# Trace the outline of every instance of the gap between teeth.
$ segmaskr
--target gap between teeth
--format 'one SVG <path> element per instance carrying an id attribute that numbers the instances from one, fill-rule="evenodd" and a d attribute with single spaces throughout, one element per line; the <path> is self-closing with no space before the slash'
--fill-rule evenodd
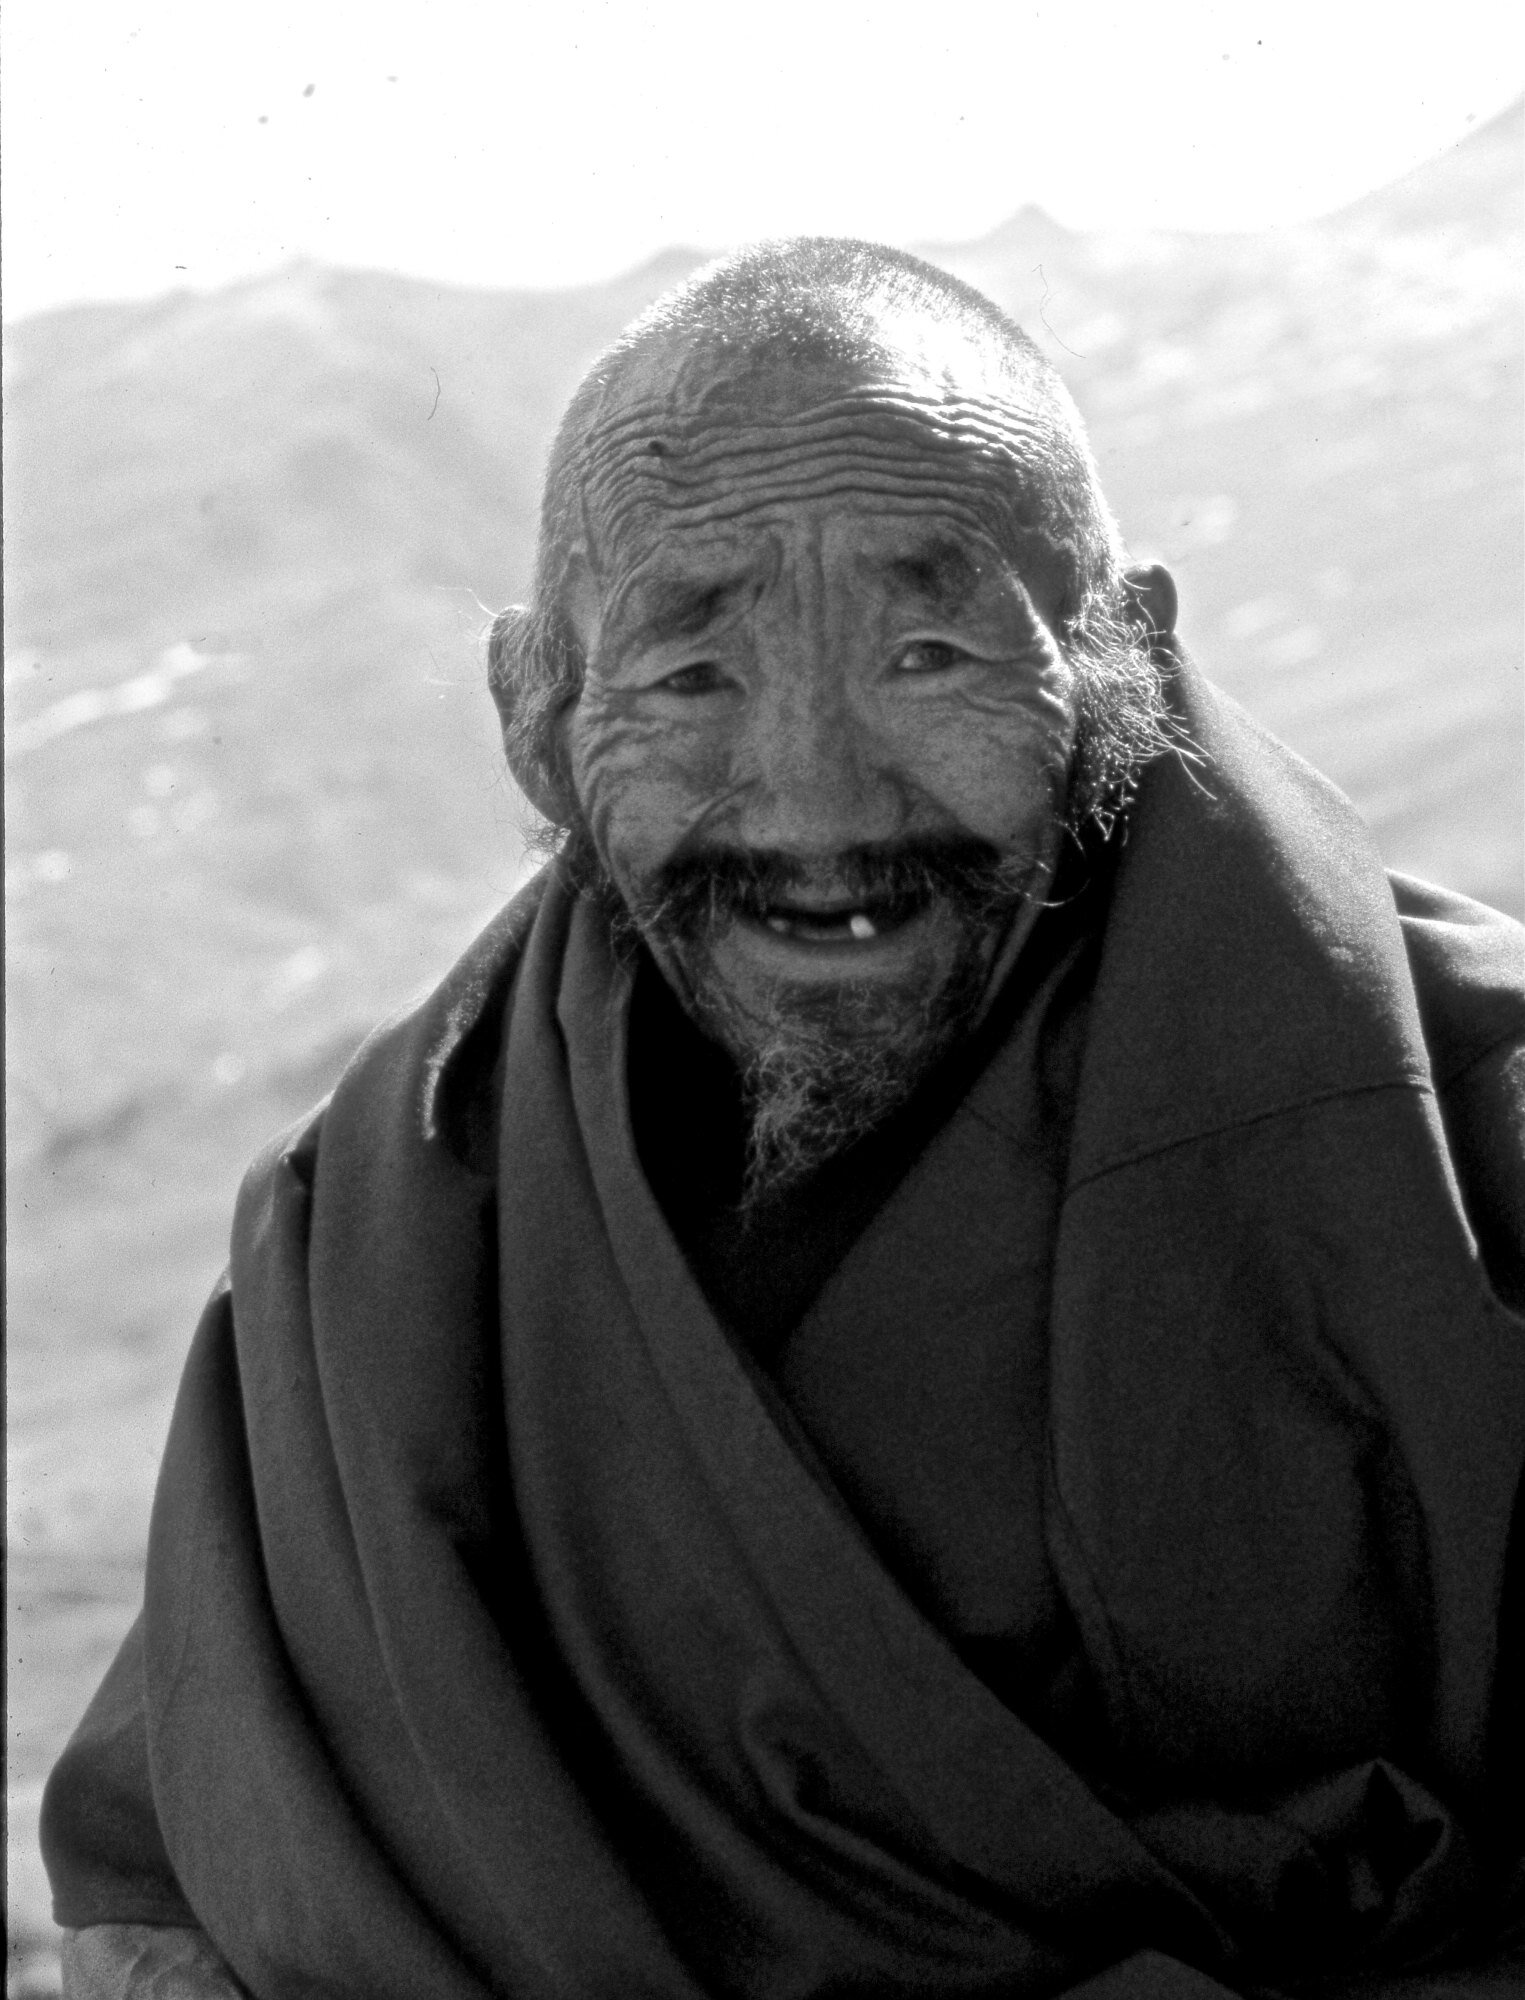
<path id="1" fill-rule="evenodd" d="M 847 928 L 853 939 L 865 941 L 878 935 L 878 927 L 868 915 L 862 912 L 854 912 L 847 920 Z M 779 915 L 769 915 L 766 920 L 769 928 L 782 935 L 790 935 L 795 926 L 795 921 Z"/>

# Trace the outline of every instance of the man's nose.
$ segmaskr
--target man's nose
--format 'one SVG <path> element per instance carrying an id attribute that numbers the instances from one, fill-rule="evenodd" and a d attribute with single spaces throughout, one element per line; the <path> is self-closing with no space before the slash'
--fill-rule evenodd
<path id="1" fill-rule="evenodd" d="M 746 844 L 808 856 L 832 856 L 852 847 L 890 839 L 901 829 L 902 801 L 880 745 L 862 717 L 855 714 L 845 689 L 831 676 L 795 675 L 776 686 L 755 706 L 750 722 L 749 779 L 742 796 L 738 835 Z"/>

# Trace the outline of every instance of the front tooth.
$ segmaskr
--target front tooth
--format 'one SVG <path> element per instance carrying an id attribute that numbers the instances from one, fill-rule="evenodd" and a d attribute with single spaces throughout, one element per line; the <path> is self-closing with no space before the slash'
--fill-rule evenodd
<path id="1" fill-rule="evenodd" d="M 866 914 L 859 912 L 850 917 L 848 926 L 853 938 L 860 940 L 866 940 L 877 936 L 877 929 L 873 922 Z"/>

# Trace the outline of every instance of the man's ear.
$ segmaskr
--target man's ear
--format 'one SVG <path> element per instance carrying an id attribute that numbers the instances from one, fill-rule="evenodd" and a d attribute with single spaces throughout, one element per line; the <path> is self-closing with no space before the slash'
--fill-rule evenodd
<path id="1" fill-rule="evenodd" d="M 1170 574 L 1161 564 L 1132 566 L 1124 572 L 1125 605 L 1128 618 L 1151 642 L 1167 639 L 1174 634 L 1178 609 L 1177 587 Z"/>
<path id="2" fill-rule="evenodd" d="M 532 756 L 525 751 L 521 741 L 505 733 L 505 755 L 512 777 L 536 813 L 553 827 L 565 828 L 573 817 L 566 791 L 557 771 L 538 755 Z"/>
<path id="3" fill-rule="evenodd" d="M 526 680 L 532 678 L 521 658 L 523 650 L 542 641 L 527 606 L 510 606 L 495 616 L 488 638 L 488 674 L 490 690 L 499 715 L 506 760 L 512 777 L 536 812 L 554 826 L 567 826 L 572 816 L 562 775 L 563 761 L 540 731 L 526 731 L 520 709 Z M 560 731 L 560 716 L 549 722 L 549 728 Z"/>

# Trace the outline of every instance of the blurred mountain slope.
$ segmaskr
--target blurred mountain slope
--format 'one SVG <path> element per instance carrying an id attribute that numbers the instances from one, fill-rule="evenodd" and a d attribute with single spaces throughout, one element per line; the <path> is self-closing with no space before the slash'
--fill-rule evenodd
<path id="1" fill-rule="evenodd" d="M 991 294 L 1040 339 L 1065 374 L 1090 422 L 1102 478 L 1133 549 L 1164 558 L 1178 576 L 1186 639 L 1212 675 L 1350 792 L 1375 827 L 1390 864 L 1433 875 L 1518 913 L 1522 909 L 1520 664 L 1522 109 L 1517 107 L 1444 156 L 1345 210 L 1310 225 L 1234 238 L 1072 236 L 1027 210 L 982 243 L 941 252 L 939 260 Z"/>
<path id="2" fill-rule="evenodd" d="M 526 871 L 523 808 L 502 775 L 479 654 L 486 613 L 526 588 L 543 457 L 560 407 L 589 360 L 629 317 L 699 260 L 676 251 L 613 285 L 551 295 L 488 294 L 304 265 L 211 295 L 74 307 L 21 323 L 7 334 L 6 594 L 13 1645 L 13 1768 L 26 1803 L 129 1612 L 167 1401 L 199 1302 L 219 1267 L 236 1176 L 254 1145 L 318 1096 L 371 1023 L 434 977 Z M 1178 573 L 1186 639 L 1213 676 L 1352 792 L 1393 862 L 1521 910 L 1520 297 L 1522 111 L 1517 109 L 1397 184 L 1315 224 L 1239 237 L 1080 235 L 1027 208 L 983 241 L 927 253 L 998 298 L 1061 366 L 1090 422 L 1103 478 L 1131 546 Z"/>

